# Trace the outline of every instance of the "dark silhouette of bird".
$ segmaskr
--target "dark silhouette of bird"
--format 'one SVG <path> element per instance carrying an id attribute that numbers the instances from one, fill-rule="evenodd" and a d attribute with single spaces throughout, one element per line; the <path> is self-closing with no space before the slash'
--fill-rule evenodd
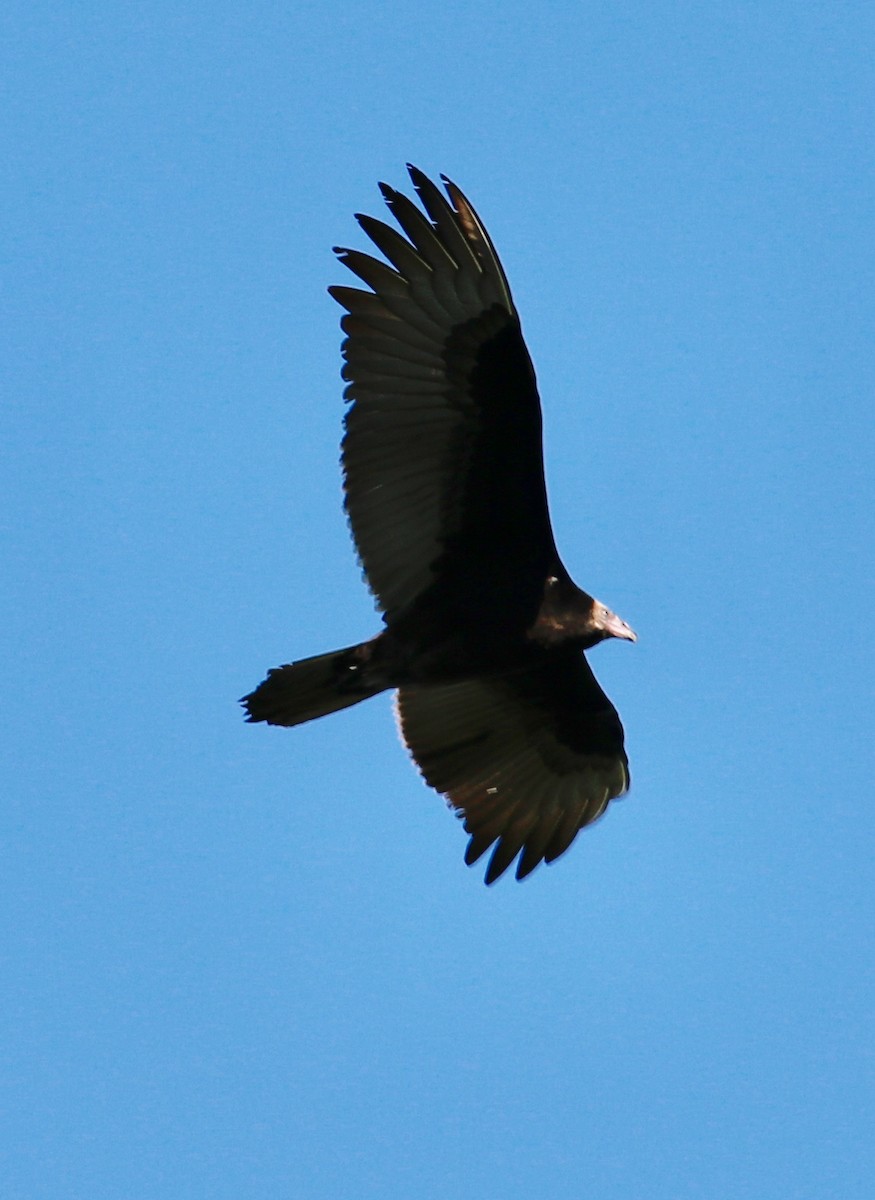
<path id="1" fill-rule="evenodd" d="M 349 403 L 342 446 L 345 507 L 365 577 L 383 615 L 383 631 L 359 645 L 278 667 L 243 701 L 250 721 L 293 727 L 395 688 L 399 730 L 424 779 L 456 809 L 470 838 L 464 861 L 471 864 L 493 848 L 485 878 L 491 884 L 519 857 L 515 877 L 526 877 L 541 861 L 551 862 L 630 785 L 621 720 L 596 680 L 584 653 L 606 638 L 637 639 L 627 623 L 573 583 L 556 549 L 548 511 L 543 464 L 541 411 L 534 372 L 505 275 L 486 229 L 461 191 L 443 175 L 446 195 L 418 169 L 407 167 L 422 206 L 382 183 L 380 191 L 404 235 L 377 219 L 357 214 L 358 223 L 390 264 L 353 249 L 334 248 L 339 258 L 370 290 L 339 285 L 328 290 L 343 308 L 345 398 Z"/>

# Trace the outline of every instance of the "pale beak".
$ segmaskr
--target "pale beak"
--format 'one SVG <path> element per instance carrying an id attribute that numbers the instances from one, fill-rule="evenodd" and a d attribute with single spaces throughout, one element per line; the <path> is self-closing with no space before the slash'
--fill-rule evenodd
<path id="1" fill-rule="evenodd" d="M 618 616 L 611 612 L 608 617 L 603 620 L 602 627 L 607 636 L 619 638 L 633 642 L 637 642 L 637 636 L 630 626 Z"/>

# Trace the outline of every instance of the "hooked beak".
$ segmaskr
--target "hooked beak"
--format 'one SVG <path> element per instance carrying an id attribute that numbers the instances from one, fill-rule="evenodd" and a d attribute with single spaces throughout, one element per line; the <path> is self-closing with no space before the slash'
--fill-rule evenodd
<path id="1" fill-rule="evenodd" d="M 603 621 L 602 626 L 607 636 L 612 637 L 619 638 L 633 642 L 637 642 L 637 636 L 630 626 L 618 616 L 611 612 L 608 617 Z"/>

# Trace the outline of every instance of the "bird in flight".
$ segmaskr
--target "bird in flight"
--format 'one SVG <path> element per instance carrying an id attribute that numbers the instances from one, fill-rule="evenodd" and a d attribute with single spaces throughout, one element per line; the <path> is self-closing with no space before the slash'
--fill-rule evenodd
<path id="1" fill-rule="evenodd" d="M 629 787 L 629 773 L 620 718 L 594 677 L 584 652 L 607 638 L 637 639 L 625 621 L 573 583 L 557 552 L 549 516 L 543 464 L 541 411 L 535 376 L 503 267 L 476 212 L 458 187 L 442 175 L 445 194 L 418 169 L 407 166 L 421 205 L 382 183 L 382 194 L 402 233 L 366 214 L 356 219 L 387 262 L 356 250 L 335 247 L 335 254 L 366 287 L 335 286 L 328 290 L 343 308 L 345 399 L 349 402 L 342 448 L 345 507 L 363 572 L 383 617 L 383 630 L 362 644 L 279 666 L 242 701 L 249 721 L 291 727 L 353 705 L 388 689 L 396 689 L 396 714 L 402 738 L 427 783 L 446 797 L 470 836 L 464 860 L 470 865 L 492 849 L 484 881 L 490 885 L 517 859 L 516 878 L 523 879 L 542 861 L 552 862 Z"/>

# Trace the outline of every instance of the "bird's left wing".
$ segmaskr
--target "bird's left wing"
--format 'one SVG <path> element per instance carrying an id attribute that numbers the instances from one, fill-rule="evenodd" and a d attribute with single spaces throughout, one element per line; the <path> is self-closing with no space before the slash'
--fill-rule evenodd
<path id="1" fill-rule="evenodd" d="M 543 860 L 552 862 L 568 848 L 580 829 L 602 815 L 609 801 L 628 790 L 629 776 L 622 726 L 613 706 L 604 694 L 581 651 L 551 655 L 535 666 L 496 677 L 482 678 L 444 686 L 404 686 L 398 690 L 396 705 L 401 734 L 427 783 L 447 797 L 471 835 L 465 862 L 474 863 L 497 841 L 485 876 L 488 884 L 498 878 L 522 850 L 515 875 L 521 880 Z"/>
<path id="2" fill-rule="evenodd" d="M 369 584 L 390 623 L 439 579 L 445 596 L 465 596 L 483 615 L 514 590 L 523 625 L 534 618 L 546 575 L 555 571 L 556 554 L 548 513 L 543 470 L 540 407 L 535 377 L 502 267 L 482 223 L 460 190 L 445 179 L 447 197 L 415 167 L 409 170 L 425 212 L 400 193 L 382 184 L 383 195 L 406 237 L 374 218 L 358 215 L 362 227 L 391 265 L 355 250 L 337 249 L 340 259 L 373 290 L 334 286 L 330 292 L 348 311 L 343 319 L 346 398 L 351 401 L 343 447 L 344 487 L 350 525 Z"/>

